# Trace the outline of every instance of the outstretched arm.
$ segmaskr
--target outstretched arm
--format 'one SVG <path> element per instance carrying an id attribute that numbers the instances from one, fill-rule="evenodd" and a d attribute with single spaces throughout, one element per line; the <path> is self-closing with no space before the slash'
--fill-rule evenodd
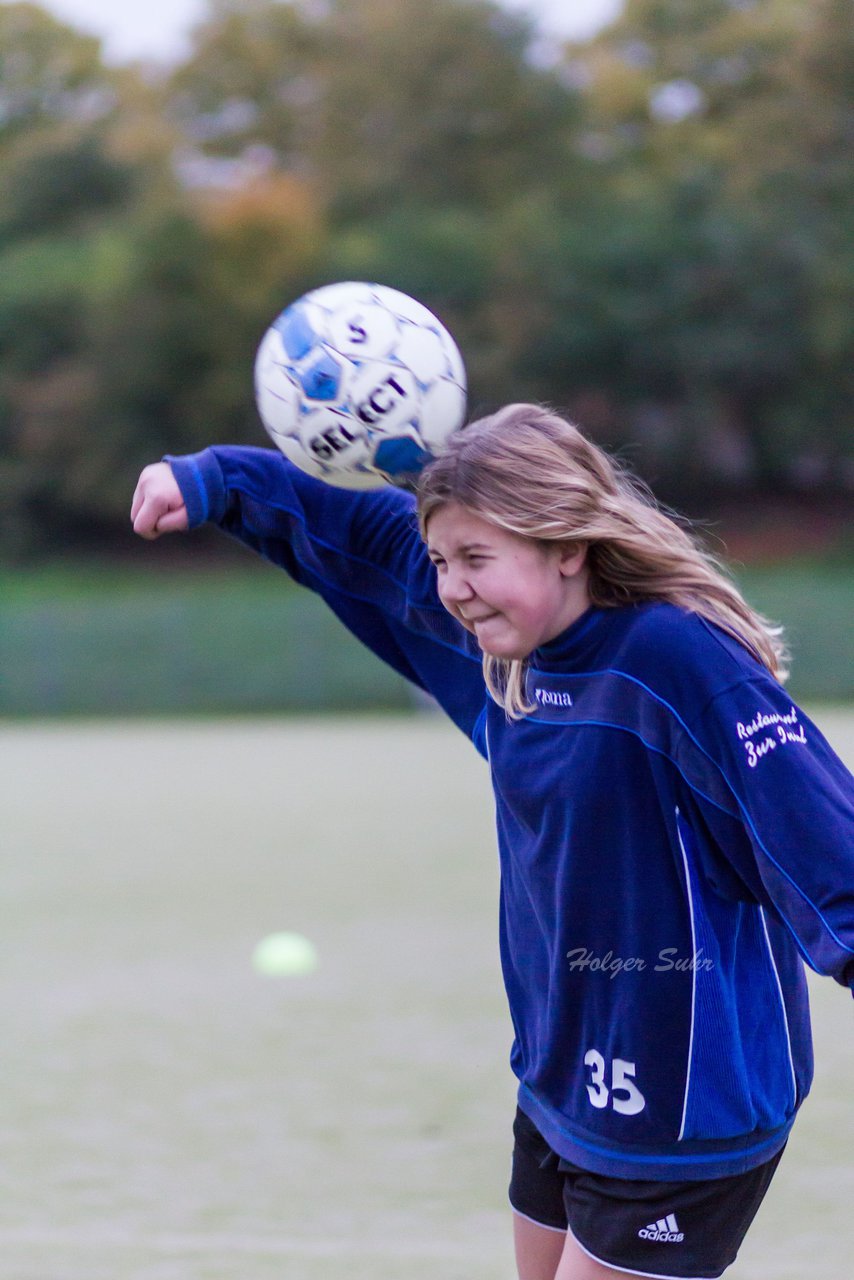
<path id="1" fill-rule="evenodd" d="M 173 458 L 144 469 L 131 508 L 135 531 L 146 539 L 212 522 L 285 571 L 298 582 L 319 594 L 349 630 L 390 666 L 433 696 L 483 752 L 480 728 L 486 698 L 479 651 L 473 638 L 444 610 L 436 592 L 435 573 L 419 535 L 412 497 L 392 488 L 368 492 L 344 491 L 303 474 L 276 451 L 255 448 L 216 447 L 195 455 Z"/>

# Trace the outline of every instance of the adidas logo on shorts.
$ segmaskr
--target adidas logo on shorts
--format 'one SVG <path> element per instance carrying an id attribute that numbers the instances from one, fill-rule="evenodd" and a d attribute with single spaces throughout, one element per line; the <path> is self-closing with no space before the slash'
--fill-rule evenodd
<path id="1" fill-rule="evenodd" d="M 679 1229 L 675 1215 L 670 1213 L 667 1217 L 644 1227 L 638 1233 L 638 1237 L 657 1242 L 678 1243 L 683 1241 L 685 1235 Z"/>

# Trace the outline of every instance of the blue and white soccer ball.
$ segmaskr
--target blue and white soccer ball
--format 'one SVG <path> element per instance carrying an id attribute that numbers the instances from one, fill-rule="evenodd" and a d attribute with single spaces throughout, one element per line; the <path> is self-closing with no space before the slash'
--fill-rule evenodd
<path id="1" fill-rule="evenodd" d="M 280 313 L 261 341 L 255 363 L 256 402 L 264 427 L 280 450 L 302 470 L 334 485 L 351 489 L 373 489 L 388 483 L 405 485 L 413 481 L 422 467 L 440 452 L 445 439 L 463 425 L 466 407 L 466 375 L 460 352 L 446 328 L 425 306 L 395 289 L 377 284 L 349 282 L 318 287 Z"/>

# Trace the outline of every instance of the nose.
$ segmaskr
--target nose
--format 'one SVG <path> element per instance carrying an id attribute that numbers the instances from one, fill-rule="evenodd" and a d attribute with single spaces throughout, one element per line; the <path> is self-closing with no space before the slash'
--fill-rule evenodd
<path id="1" fill-rule="evenodd" d="M 443 604 L 449 608 L 459 605 L 471 599 L 474 594 L 461 567 L 448 565 L 445 570 L 440 576 L 438 584 L 439 594 Z"/>

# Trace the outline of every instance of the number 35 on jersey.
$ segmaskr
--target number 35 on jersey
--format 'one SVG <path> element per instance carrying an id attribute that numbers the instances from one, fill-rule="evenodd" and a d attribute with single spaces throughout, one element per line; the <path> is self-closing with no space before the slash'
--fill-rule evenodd
<path id="1" fill-rule="evenodd" d="M 645 1108 L 646 1100 L 632 1078 L 636 1075 L 636 1064 L 619 1058 L 614 1058 L 610 1064 L 610 1072 L 605 1057 L 595 1049 L 589 1049 L 583 1058 L 588 1072 L 586 1087 L 590 1102 L 596 1109 L 603 1109 L 609 1106 L 617 1113 L 630 1116 L 637 1114 Z"/>

